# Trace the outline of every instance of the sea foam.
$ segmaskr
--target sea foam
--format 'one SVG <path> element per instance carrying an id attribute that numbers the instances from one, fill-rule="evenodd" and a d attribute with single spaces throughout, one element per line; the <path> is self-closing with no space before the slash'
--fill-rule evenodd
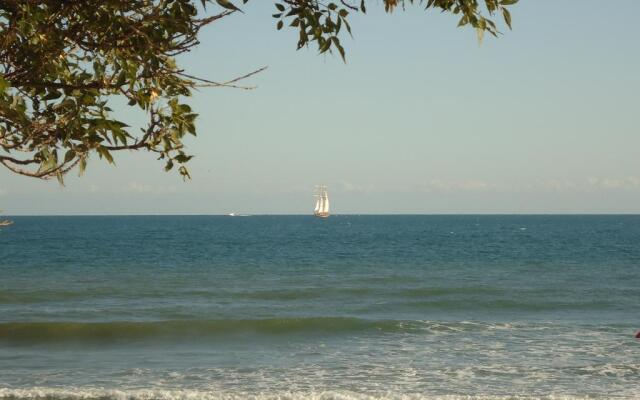
<path id="1" fill-rule="evenodd" d="M 233 393 L 227 393 L 199 390 L 141 389 L 129 390 L 94 388 L 56 388 L 35 387 L 22 389 L 0 388 L 0 399 L 15 400 L 21 399 L 72 400 L 402 400 L 595 400 L 599 397 L 559 395 L 531 396 L 525 394 L 503 395 L 498 396 L 481 394 L 473 395 L 433 395 L 414 393 L 405 394 L 384 392 L 380 393 L 360 393 L 353 391 L 320 391 L 298 392 L 250 393 L 243 392 Z M 607 396 L 606 399 L 634 399 L 630 396 Z"/>

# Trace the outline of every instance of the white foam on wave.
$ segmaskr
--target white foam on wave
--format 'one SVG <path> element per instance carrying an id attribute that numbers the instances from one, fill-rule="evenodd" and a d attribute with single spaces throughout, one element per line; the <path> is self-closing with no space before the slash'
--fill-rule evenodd
<path id="1" fill-rule="evenodd" d="M 432 334 L 473 332 L 484 331 L 509 330 L 515 330 L 525 328 L 530 329 L 529 326 L 520 327 L 515 324 L 509 323 L 497 323 L 473 321 L 442 321 L 421 320 L 417 321 L 412 321 L 411 323 L 419 327 Z M 403 327 L 402 322 L 399 326 Z"/>
<path id="2" fill-rule="evenodd" d="M 218 393 L 210 391 L 193 390 L 147 389 L 124 390 L 97 388 L 56 388 L 34 387 L 25 389 L 7 388 L 0 388 L 0 399 L 90 400 L 94 399 L 107 400 L 246 400 L 387 400 L 593 400 L 599 398 L 590 396 L 585 397 L 581 396 L 552 395 L 542 396 L 516 395 L 499 396 L 491 395 L 438 395 L 416 394 L 380 393 L 371 394 L 343 391 L 291 392 L 261 393 Z M 633 397 L 614 397 L 617 399 L 630 399 Z M 607 396 L 607 400 L 614 398 Z"/>
<path id="3" fill-rule="evenodd" d="M 583 373 L 594 374 L 604 376 L 626 377 L 630 377 L 635 378 L 640 376 L 640 364 L 626 364 L 622 365 L 620 364 L 607 363 L 599 365 L 593 365 L 585 366 L 578 369 Z"/>

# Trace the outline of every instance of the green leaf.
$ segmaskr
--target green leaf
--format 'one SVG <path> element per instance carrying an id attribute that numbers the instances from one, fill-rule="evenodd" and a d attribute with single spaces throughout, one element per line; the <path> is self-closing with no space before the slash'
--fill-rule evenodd
<path id="1" fill-rule="evenodd" d="M 174 157 L 174 158 L 177 162 L 182 163 L 188 162 L 193 156 L 188 156 L 184 154 L 179 154 Z"/>
<path id="2" fill-rule="evenodd" d="M 41 99 L 45 101 L 56 99 L 62 96 L 62 93 L 57 90 L 53 89 L 54 90 L 49 91 L 46 96 Z"/>
<path id="3" fill-rule="evenodd" d="M 67 163 L 74 159 L 76 155 L 75 151 L 71 149 L 72 150 L 68 150 L 65 154 L 64 161 L 64 163 Z"/>
<path id="4" fill-rule="evenodd" d="M 183 179 L 191 179 L 191 177 L 186 167 L 184 166 L 180 166 L 179 170 L 178 168 L 180 174 L 182 175 Z"/>
<path id="5" fill-rule="evenodd" d="M 241 10 L 234 5 L 233 3 L 228 0 L 216 0 L 217 4 L 224 8 L 233 11 L 237 11 L 242 12 L 242 10 Z"/>
<path id="6" fill-rule="evenodd" d="M 332 42 L 330 41 L 332 40 L 325 40 L 322 44 L 319 49 L 319 52 L 322 53 L 326 52 L 330 47 Z"/>
<path id="7" fill-rule="evenodd" d="M 10 87 L 10 85 L 8 81 L 6 80 L 2 74 L 0 74 L 0 93 L 3 93 L 6 89 Z"/>
<path id="8" fill-rule="evenodd" d="M 79 164 L 79 176 L 83 175 L 86 169 L 87 162 L 86 157 L 82 157 Z"/>
<path id="9" fill-rule="evenodd" d="M 116 86 L 119 87 L 123 86 L 125 84 L 126 80 L 126 72 L 123 70 L 122 70 L 119 75 L 117 79 Z"/>
<path id="10" fill-rule="evenodd" d="M 345 52 L 344 48 L 342 47 L 339 40 L 336 36 L 332 36 L 331 39 L 335 45 L 337 47 L 343 61 L 344 62 L 346 63 L 346 59 Z"/>
<path id="11" fill-rule="evenodd" d="M 98 146 L 97 145 L 96 150 L 101 158 L 105 158 L 110 164 L 114 164 L 114 160 L 112 156 L 109 151 L 103 146 Z"/>
<path id="12" fill-rule="evenodd" d="M 511 22 L 511 17 L 510 12 L 505 8 L 500 9 L 502 10 L 503 16 L 506 24 L 508 25 L 509 29 L 512 29 Z"/>

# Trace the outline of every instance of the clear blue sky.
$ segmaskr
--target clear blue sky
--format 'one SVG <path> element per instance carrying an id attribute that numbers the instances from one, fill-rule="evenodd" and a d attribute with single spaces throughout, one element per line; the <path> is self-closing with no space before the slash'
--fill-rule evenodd
<path id="1" fill-rule="evenodd" d="M 199 49 L 180 61 L 192 74 L 223 81 L 268 64 L 269 68 L 246 83 L 259 85 L 257 90 L 204 89 L 190 100 L 199 114 L 198 137 L 187 142 L 195 157 L 190 164 L 193 180 L 183 183 L 177 173 L 166 173 L 152 155 L 130 153 L 117 156 L 117 168 L 92 159 L 84 177 L 68 176 L 66 188 L 53 181 L 39 181 L 12 175 L 0 168 L 0 206 L 7 214 L 134 214 L 309 213 L 313 207 L 312 186 L 323 182 L 329 187 L 334 213 L 511 213 L 640 212 L 640 44 L 640 1 L 622 0 L 603 6 L 602 1 L 523 0 L 512 8 L 514 30 L 497 39 L 487 37 L 480 47 L 473 30 L 456 28 L 456 17 L 413 8 L 386 16 L 377 2 L 371 2 L 368 16 L 351 18 L 355 39 L 343 38 L 349 56 L 346 66 L 338 57 L 318 55 L 314 48 L 295 52 L 296 32 L 275 31 L 272 1 L 254 0 L 244 6 L 245 14 L 233 15 L 205 29 Z M 122 107 L 121 119 L 135 121 L 129 110 Z"/>

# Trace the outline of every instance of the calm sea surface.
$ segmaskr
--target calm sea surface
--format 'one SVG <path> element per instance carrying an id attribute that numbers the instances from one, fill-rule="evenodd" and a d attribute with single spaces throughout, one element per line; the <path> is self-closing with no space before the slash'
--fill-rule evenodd
<path id="1" fill-rule="evenodd" d="M 633 337 L 640 328 L 640 216 L 334 216 L 326 220 L 303 216 L 256 216 L 244 217 L 180 216 L 172 217 L 14 217 L 15 225 L 0 230 L 0 398 L 99 399 L 298 399 L 640 399 L 640 342 Z"/>

